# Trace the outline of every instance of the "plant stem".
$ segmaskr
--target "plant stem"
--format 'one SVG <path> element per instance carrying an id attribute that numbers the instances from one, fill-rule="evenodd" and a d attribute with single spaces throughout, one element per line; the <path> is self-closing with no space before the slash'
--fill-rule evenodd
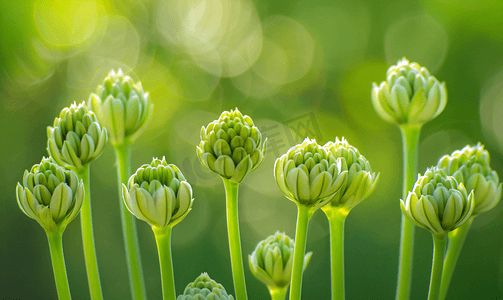
<path id="1" fill-rule="evenodd" d="M 294 251 L 294 255 L 292 273 L 292 279 L 290 289 L 290 300 L 301 300 L 301 295 L 302 281 L 304 260 L 307 236 L 307 232 L 309 220 L 311 215 L 309 206 L 298 204 L 298 212 L 296 230 Z"/>
<path id="2" fill-rule="evenodd" d="M 62 236 L 63 232 L 57 231 L 55 232 L 46 232 L 49 244 L 54 276 L 55 279 L 58 297 L 59 300 L 71 300 L 71 296 L 70 291 L 66 269 L 63 252 Z"/>
<path id="3" fill-rule="evenodd" d="M 330 228 L 330 238 L 331 260 L 332 294 L 332 300 L 341 300 L 345 299 L 344 276 L 344 227 L 347 214 L 339 213 L 336 209 L 332 209 L 328 212 L 326 212 L 329 222 Z"/>
<path id="4" fill-rule="evenodd" d="M 235 292 L 236 296 L 236 300 L 247 300 L 247 295 L 241 248 L 238 215 L 238 192 L 239 184 L 229 179 L 223 178 L 223 180 L 226 193 L 226 207 L 228 236 L 231 259 L 232 270 Z"/>
<path id="5" fill-rule="evenodd" d="M 127 182 L 131 173 L 131 147 L 129 143 L 122 143 L 124 144 L 114 145 L 116 151 L 117 161 L 118 187 L 119 196 L 121 221 L 124 244 L 132 299 L 141 300 L 146 299 L 146 292 L 143 273 L 135 218 L 127 209 L 122 198 L 122 183 L 127 184 Z"/>
<path id="6" fill-rule="evenodd" d="M 397 300 L 408 300 L 410 295 L 410 291 L 412 272 L 413 252 L 415 228 L 414 224 L 404 216 L 402 214 L 400 251 L 398 277 L 396 297 Z M 409 191 L 411 191 L 415 182 L 417 174 L 417 161 L 418 151 L 417 151 L 420 132 L 420 127 L 416 127 L 405 125 L 400 126 L 402 136 L 403 152 L 403 186 L 402 199 L 406 198 Z"/>
<path id="7" fill-rule="evenodd" d="M 433 240 L 434 246 L 432 267 L 429 291 L 428 300 L 438 300 L 439 298 L 440 285 L 443 265 L 444 256 L 445 252 L 445 248 L 447 240 L 445 234 L 441 235 L 437 235 L 433 234 Z"/>
<path id="8" fill-rule="evenodd" d="M 175 285 L 173 272 L 171 250 L 171 229 L 173 228 L 169 227 L 163 228 L 152 227 L 155 236 L 158 252 L 161 273 L 162 285 L 163 296 L 163 300 L 175 300 L 176 296 Z"/>
<path id="9" fill-rule="evenodd" d="M 80 215 L 81 219 L 82 235 L 87 275 L 91 298 L 93 300 L 101 300 L 103 299 L 99 275 L 98 265 L 93 232 L 92 217 L 91 207 L 90 188 L 90 165 L 86 164 L 79 172 L 79 176 L 83 181 L 85 189 L 85 196 Z"/>
<path id="10" fill-rule="evenodd" d="M 453 231 L 448 234 L 449 241 L 447 251 L 447 253 L 445 257 L 440 288 L 440 295 L 439 300 L 445 300 L 449 287 L 455 268 L 459 256 L 467 235 L 470 229 L 473 222 L 473 216 L 467 222 L 460 227 Z"/>
<path id="11" fill-rule="evenodd" d="M 271 296 L 271 300 L 285 300 L 286 294 L 287 294 L 288 286 L 282 287 L 272 287 L 268 286 L 269 292 Z"/>

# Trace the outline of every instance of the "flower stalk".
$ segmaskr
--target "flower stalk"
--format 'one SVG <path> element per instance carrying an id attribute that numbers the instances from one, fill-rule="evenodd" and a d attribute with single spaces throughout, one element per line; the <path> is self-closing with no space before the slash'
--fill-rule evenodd
<path id="1" fill-rule="evenodd" d="M 70 291 L 67 274 L 64 258 L 63 251 L 62 237 L 63 231 L 58 229 L 57 231 L 53 232 L 46 231 L 47 236 L 50 250 L 51 258 L 56 285 L 58 297 L 59 300 L 71 300 L 71 296 Z"/>
<path id="2" fill-rule="evenodd" d="M 167 226 L 166 228 L 162 228 L 152 227 L 154 233 L 157 246 L 161 273 L 162 282 L 162 286 L 163 300 L 176 300 L 175 282 L 174 279 L 172 262 L 171 247 L 171 227 Z"/>
<path id="3" fill-rule="evenodd" d="M 440 285 L 442 274 L 443 263 L 445 251 L 446 241 L 447 243 L 446 234 L 433 234 L 433 242 L 434 246 L 432 267 L 429 290 L 428 300 L 438 300 L 439 298 Z"/>
<path id="4" fill-rule="evenodd" d="M 239 229 L 238 206 L 238 194 L 239 184 L 229 179 L 223 178 L 226 196 L 226 211 L 229 246 L 231 258 L 232 271 L 235 291 L 237 300 L 243 299 L 247 300 L 247 295 L 244 271 L 241 246 Z"/>
<path id="5" fill-rule="evenodd" d="M 288 286 L 284 287 L 274 287 L 268 286 L 268 288 L 271 298 L 271 300 L 285 300 L 288 289 Z"/>
<path id="6" fill-rule="evenodd" d="M 303 276 L 304 260 L 307 238 L 307 234 L 309 221 L 313 213 L 308 205 L 297 204 L 298 209 L 295 240 L 294 254 L 292 275 L 292 279 L 290 287 L 290 300 L 300 300 L 301 296 L 302 280 Z"/>
<path id="7" fill-rule="evenodd" d="M 340 211 L 333 210 L 333 212 L 327 215 L 329 221 L 330 231 L 330 244 L 331 258 L 332 300 L 341 300 L 345 299 L 344 270 L 344 227 L 347 214 Z"/>

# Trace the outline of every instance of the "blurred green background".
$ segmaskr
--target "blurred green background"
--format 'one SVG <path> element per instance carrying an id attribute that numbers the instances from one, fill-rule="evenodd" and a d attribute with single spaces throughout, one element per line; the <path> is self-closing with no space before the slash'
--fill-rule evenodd
<path id="1" fill-rule="evenodd" d="M 152 122 L 133 148 L 133 169 L 162 155 L 180 167 L 194 188 L 195 202 L 192 212 L 173 230 L 173 259 L 178 294 L 204 270 L 233 293 L 225 220 L 224 192 L 221 180 L 201 167 L 195 155 L 201 126 L 217 118 L 221 111 L 236 107 L 252 117 L 265 136 L 269 137 L 269 151 L 263 165 L 247 177 L 240 189 L 240 222 L 244 258 L 252 252 L 257 242 L 279 229 L 294 237 L 296 206 L 281 194 L 273 178 L 273 160 L 307 135 L 323 143 L 343 135 L 369 159 L 374 170 L 382 173 L 374 195 L 354 209 L 346 221 L 346 293 L 348 299 L 394 299 L 399 244 L 402 165 L 401 141 L 398 129 L 378 118 L 370 102 L 371 82 L 384 80 L 386 68 L 404 56 L 427 67 L 439 80 L 446 81 L 450 99 L 443 113 L 423 127 L 420 143 L 420 172 L 451 151 L 481 141 L 492 154 L 492 167 L 503 176 L 503 1 L 433 0 L 418 1 L 310 0 L 151 0 L 15 1 L 1 0 L 0 5 L 0 190 L 0 299 L 57 299 L 47 242 L 41 226 L 21 213 L 15 201 L 15 186 L 24 172 L 46 155 L 46 128 L 66 105 L 85 100 L 111 68 L 121 68 L 142 82 L 156 106 Z M 120 224 L 113 149 L 109 144 L 100 158 L 92 164 L 92 199 L 96 244 L 105 299 L 130 299 Z M 447 299 L 503 299 L 502 203 L 476 220 L 467 239 Z M 315 252 L 304 276 L 303 300 L 330 299 L 328 222 L 322 212 L 317 212 L 310 222 L 307 250 Z M 69 225 L 63 238 L 70 285 L 74 299 L 89 299 L 78 220 Z M 153 233 L 145 222 L 137 222 L 149 299 L 161 299 L 160 275 Z M 412 299 L 426 299 L 431 265 L 432 244 L 429 232 L 417 229 Z M 252 276 L 245 264 L 250 300 L 268 299 L 267 289 Z"/>

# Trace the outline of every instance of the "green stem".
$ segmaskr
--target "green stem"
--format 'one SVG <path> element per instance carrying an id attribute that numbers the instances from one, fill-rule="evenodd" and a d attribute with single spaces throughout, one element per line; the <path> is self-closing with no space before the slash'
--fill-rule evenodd
<path id="1" fill-rule="evenodd" d="M 441 235 L 437 235 L 433 234 L 433 238 L 434 246 L 432 267 L 429 291 L 428 300 L 438 300 L 439 298 L 440 285 L 444 258 L 446 242 L 447 242 L 446 236 L 445 234 Z"/>
<path id="2" fill-rule="evenodd" d="M 271 300 L 285 300 L 286 295 L 288 290 L 288 286 L 282 287 L 274 287 L 268 286 L 268 289 L 271 296 Z"/>
<path id="3" fill-rule="evenodd" d="M 415 228 L 414 224 L 404 216 L 402 214 L 401 231 L 401 235 L 398 278 L 396 297 L 397 300 L 408 300 L 410 295 L 410 291 L 412 272 L 413 252 Z M 417 151 L 420 132 L 420 127 L 416 127 L 404 125 L 400 126 L 402 136 L 403 152 L 403 186 L 402 199 L 406 198 L 409 191 L 411 191 L 415 182 L 417 174 L 417 161 L 418 151 Z"/>
<path id="4" fill-rule="evenodd" d="M 474 218 L 472 217 L 464 224 L 460 227 L 453 231 L 448 234 L 449 241 L 448 246 L 446 257 L 445 257 L 441 283 L 440 288 L 440 295 L 439 300 L 445 300 L 449 287 L 455 268 L 458 259 L 462 248 L 472 224 Z"/>
<path id="5" fill-rule="evenodd" d="M 79 172 L 79 176 L 83 181 L 85 189 L 85 196 L 80 215 L 81 219 L 82 239 L 83 239 L 84 253 L 88 280 L 91 298 L 93 300 L 101 300 L 103 299 L 99 275 L 98 265 L 95 247 L 92 222 L 91 202 L 90 193 L 90 165 L 86 164 Z"/>
<path id="6" fill-rule="evenodd" d="M 116 151 L 117 161 L 118 185 L 122 231 L 126 256 L 130 287 L 132 296 L 132 299 L 140 300 L 147 299 L 143 273 L 136 224 L 134 216 L 129 212 L 122 199 L 122 183 L 127 184 L 127 182 L 131 173 L 131 146 L 127 143 L 116 145 L 114 145 Z"/>
<path id="7" fill-rule="evenodd" d="M 174 279 L 172 263 L 171 246 L 171 227 L 167 226 L 169 227 L 163 228 L 152 227 L 155 236 L 158 252 L 161 273 L 162 285 L 163 296 L 163 300 L 175 300 L 176 298 L 175 284 Z"/>
<path id="8" fill-rule="evenodd" d="M 329 213 L 327 213 L 330 227 L 330 241 L 331 257 L 332 291 L 332 300 L 341 300 L 345 299 L 344 276 L 344 225 L 347 214 L 342 214 L 334 209 Z"/>
<path id="9" fill-rule="evenodd" d="M 304 260 L 307 237 L 307 233 L 309 220 L 311 215 L 310 211 L 310 207 L 304 205 L 298 204 L 298 212 L 296 229 L 295 242 L 293 263 L 292 274 L 292 279 L 290 289 L 290 300 L 301 300 L 301 295 L 302 281 Z"/>
<path id="10" fill-rule="evenodd" d="M 49 244 L 51 257 L 56 285 L 58 297 L 59 300 L 71 300 L 71 296 L 70 291 L 66 269 L 63 252 L 62 236 L 63 232 L 57 231 L 55 232 L 46 232 Z"/>
<path id="11" fill-rule="evenodd" d="M 226 193 L 226 202 L 227 224 L 229 244 L 234 285 L 236 296 L 236 300 L 247 300 L 247 295 L 241 248 L 238 215 L 238 192 L 239 184 L 229 179 L 222 178 L 223 180 Z"/>

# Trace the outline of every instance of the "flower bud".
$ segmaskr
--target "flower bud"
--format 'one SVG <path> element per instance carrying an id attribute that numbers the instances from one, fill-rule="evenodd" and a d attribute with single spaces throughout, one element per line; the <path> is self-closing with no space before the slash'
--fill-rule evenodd
<path id="1" fill-rule="evenodd" d="M 336 207 L 340 208 L 344 207 L 346 211 L 350 210 L 369 196 L 374 191 L 380 175 L 372 171 L 370 164 L 364 156 L 359 153 L 358 149 L 348 144 L 347 140 L 343 137 L 340 141 L 337 137 L 335 142 L 329 142 L 324 145 L 324 148 L 334 156 L 334 158 L 341 160 L 341 171 L 348 171 L 347 180 L 340 190 L 323 209 L 327 209 L 331 207 Z"/>
<path id="2" fill-rule="evenodd" d="M 47 150 L 52 159 L 58 164 L 63 167 L 77 172 L 85 165 L 96 159 L 103 151 L 107 141 L 107 132 L 105 128 L 101 128 L 94 113 L 88 110 L 83 102 L 77 106 L 75 102 L 68 108 L 64 108 L 54 122 L 53 127 L 48 126 L 47 131 L 48 139 Z"/>
<path id="3" fill-rule="evenodd" d="M 29 217 L 35 220 L 47 231 L 54 232 L 59 228 L 64 229 L 77 215 L 80 211 L 84 198 L 84 184 L 73 171 L 64 169 L 49 159 L 44 157 L 40 163 L 33 166 L 29 172 L 26 170 L 23 176 L 23 184 L 18 183 L 16 189 L 17 202 L 21 210 Z"/>
<path id="4" fill-rule="evenodd" d="M 193 202 L 191 185 L 186 180 L 179 168 L 172 164 L 167 165 L 164 156 L 162 160 L 154 158 L 151 164 L 142 165 L 130 178 L 127 187 L 123 183 L 123 197 L 125 204 L 129 211 L 139 219 L 143 220 L 153 227 L 164 228 L 167 226 L 174 226 L 184 219 L 191 209 Z"/>
<path id="5" fill-rule="evenodd" d="M 119 68 L 118 72 L 111 70 L 100 86 L 98 86 L 95 94 L 91 94 L 89 101 L 89 105 L 96 114 L 99 120 L 109 131 L 112 144 L 122 144 L 126 140 L 130 143 L 134 141 L 146 128 L 147 123 L 149 122 L 153 112 L 153 105 L 151 101 L 149 93 L 144 91 L 142 85 L 139 81 L 135 83 L 131 77 L 126 75 Z"/>
<path id="6" fill-rule="evenodd" d="M 473 190 L 475 207 L 472 215 L 475 216 L 488 211 L 495 207 L 500 202 L 502 191 L 502 187 L 497 173 L 490 168 L 490 158 L 489 154 L 482 144 L 480 142 L 475 146 L 466 145 L 463 149 L 454 151 L 451 155 L 444 155 L 438 162 L 437 167 L 443 169 L 447 175 L 452 176 L 459 182 L 464 184 L 467 191 Z"/>
<path id="7" fill-rule="evenodd" d="M 440 83 L 434 76 L 431 76 L 427 69 L 416 63 L 411 63 L 404 58 L 398 62 L 396 66 L 392 66 L 387 70 L 386 81 L 381 82 L 379 86 L 373 82 L 371 97 L 374 108 L 381 118 L 391 123 L 415 125 L 421 125 L 429 121 L 439 115 L 445 107 L 447 100 L 447 90 L 445 86 L 445 82 Z"/>
<path id="8" fill-rule="evenodd" d="M 336 158 L 333 154 L 317 144 L 315 140 L 311 140 L 307 138 L 301 143 L 291 148 L 284 154 L 276 160 L 274 169 L 276 181 L 280 189 L 287 198 L 299 204 L 313 206 L 323 205 L 330 200 L 332 196 L 344 186 L 347 180 L 348 172 L 344 167 L 342 159 Z"/>
<path id="9" fill-rule="evenodd" d="M 249 257 L 249 261 L 250 269 L 254 276 L 269 287 L 275 287 L 279 288 L 286 287 L 290 284 L 293 263 L 294 247 L 295 241 L 284 234 L 277 231 L 275 234 L 258 243 L 258 244 L 253 252 Z M 304 269 L 306 268 L 312 255 L 311 251 L 304 256 Z"/>
<path id="10" fill-rule="evenodd" d="M 187 285 L 185 289 L 183 294 L 178 296 L 177 300 L 234 300 L 235 298 L 227 293 L 224 287 L 210 278 L 207 273 L 202 273 L 195 281 Z"/>
<path id="11" fill-rule="evenodd" d="M 219 118 L 201 129 L 201 141 L 197 148 L 197 154 L 201 163 L 212 171 L 218 174 L 223 178 L 230 179 L 237 183 L 241 182 L 248 173 L 256 169 L 262 162 L 266 153 L 266 140 L 262 140 L 262 135 L 249 116 L 244 115 L 237 109 L 229 111 L 224 111 Z"/>
<path id="12" fill-rule="evenodd" d="M 433 233 L 439 235 L 447 233 L 457 228 L 465 223 L 472 215 L 475 206 L 474 201 L 474 195 L 473 191 L 468 195 L 463 183 L 458 184 L 455 178 L 446 174 L 442 169 L 436 167 L 432 167 L 426 170 L 424 175 L 419 177 L 412 190 L 408 195 L 405 201 L 401 199 L 401 210 L 405 216 L 418 226 L 429 230 Z"/>

